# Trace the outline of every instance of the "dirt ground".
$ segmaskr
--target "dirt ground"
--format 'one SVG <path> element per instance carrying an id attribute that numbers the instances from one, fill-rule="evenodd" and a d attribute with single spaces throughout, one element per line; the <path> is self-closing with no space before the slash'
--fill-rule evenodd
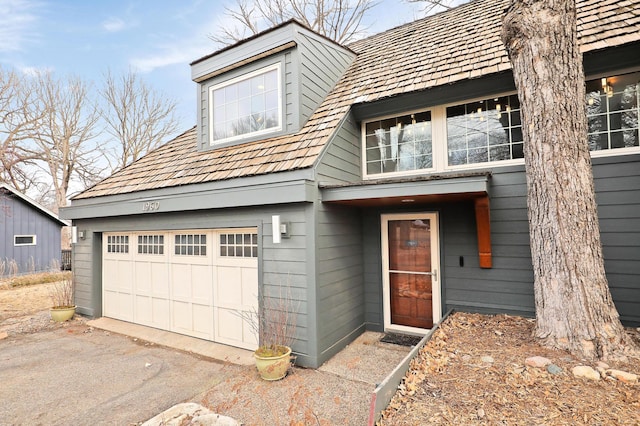
<path id="1" fill-rule="evenodd" d="M 51 320 L 49 310 L 52 304 L 51 291 L 55 283 L 40 284 L 11 287 L 6 283 L 0 283 L 0 336 L 4 333 L 11 335 L 30 333 L 67 327 L 73 325 L 85 323 L 87 319 L 77 314 L 73 320 L 63 323 L 57 323 Z"/>
<path id="2" fill-rule="evenodd" d="M 49 308 L 52 304 L 50 294 L 55 283 L 22 286 L 11 288 L 5 284 L 0 284 L 0 322 L 8 318 L 24 316 L 36 313 Z"/>
<path id="3" fill-rule="evenodd" d="M 532 338 L 533 320 L 503 315 L 493 316 L 456 313 L 445 321 L 413 362 L 411 368 L 383 416 L 382 425 L 575 425 L 640 425 L 640 383 L 623 383 L 610 377 L 596 381 L 575 377 L 571 369 L 578 365 L 589 365 L 595 368 L 595 363 L 579 360 L 565 352 L 541 347 Z M 534 356 L 543 356 L 562 369 L 558 374 L 552 374 L 545 368 L 536 368 L 525 365 L 525 359 Z M 640 375 L 640 359 L 631 359 L 625 364 L 609 364 L 613 368 Z M 640 343 L 640 332 L 636 329 L 628 329 L 635 340 Z"/>

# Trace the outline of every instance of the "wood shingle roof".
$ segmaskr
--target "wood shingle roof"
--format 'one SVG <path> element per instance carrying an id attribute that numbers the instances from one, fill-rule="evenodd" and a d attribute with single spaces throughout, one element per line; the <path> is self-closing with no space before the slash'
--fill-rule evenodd
<path id="1" fill-rule="evenodd" d="M 510 0 L 473 0 L 454 9 L 407 24 L 356 42 L 347 46 L 358 55 L 334 88 L 298 133 L 203 152 L 197 151 L 197 135 L 195 127 L 73 198 L 81 199 L 244 177 L 307 168 L 312 166 L 333 134 L 354 104 L 379 100 L 388 97 L 510 70 L 511 66 L 500 38 L 502 15 Z M 578 29 L 583 52 L 640 41 L 640 0 L 578 0 Z"/>

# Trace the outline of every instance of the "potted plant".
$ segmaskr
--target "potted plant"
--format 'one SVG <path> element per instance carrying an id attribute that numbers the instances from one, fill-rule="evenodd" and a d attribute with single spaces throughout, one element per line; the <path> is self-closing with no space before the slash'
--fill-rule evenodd
<path id="1" fill-rule="evenodd" d="M 57 322 L 63 322 L 70 319 L 74 316 L 76 307 L 74 300 L 74 283 L 73 276 L 63 279 L 62 280 L 54 284 L 51 290 L 52 306 L 50 310 L 51 318 Z"/>
<path id="2" fill-rule="evenodd" d="M 259 338 L 259 347 L 255 350 L 254 355 L 258 372 L 263 379 L 268 381 L 279 380 L 285 377 L 292 363 L 291 346 L 295 335 L 297 314 L 297 304 L 292 300 L 289 289 L 285 291 L 280 287 L 280 297 L 267 297 L 263 295 L 260 299 L 258 310 L 252 312 L 248 315 L 241 315 L 250 325 Z"/>

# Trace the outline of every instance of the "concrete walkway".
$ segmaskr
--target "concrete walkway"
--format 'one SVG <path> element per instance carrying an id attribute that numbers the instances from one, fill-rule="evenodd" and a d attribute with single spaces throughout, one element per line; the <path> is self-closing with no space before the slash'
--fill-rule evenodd
<path id="1" fill-rule="evenodd" d="M 253 357 L 253 352 L 196 338 L 118 320 L 103 317 L 94 320 L 88 321 L 87 325 L 100 329 L 139 339 L 159 345 L 191 353 L 213 359 L 238 365 L 255 365 L 255 361 Z"/>

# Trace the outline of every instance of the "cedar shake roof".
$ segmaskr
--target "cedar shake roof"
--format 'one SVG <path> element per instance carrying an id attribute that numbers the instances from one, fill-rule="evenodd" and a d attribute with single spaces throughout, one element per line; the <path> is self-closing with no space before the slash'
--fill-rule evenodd
<path id="1" fill-rule="evenodd" d="M 197 150 L 197 135 L 195 127 L 155 150 L 75 197 L 81 199 L 236 178 L 307 168 L 312 166 L 353 104 L 374 101 L 393 96 L 510 70 L 511 66 L 500 38 L 502 13 L 509 4 L 509 0 L 473 0 L 454 9 L 407 24 L 356 42 L 347 46 L 358 55 L 334 88 L 298 133 L 201 152 Z M 583 52 L 640 41 L 640 0 L 578 0 L 578 30 Z"/>

